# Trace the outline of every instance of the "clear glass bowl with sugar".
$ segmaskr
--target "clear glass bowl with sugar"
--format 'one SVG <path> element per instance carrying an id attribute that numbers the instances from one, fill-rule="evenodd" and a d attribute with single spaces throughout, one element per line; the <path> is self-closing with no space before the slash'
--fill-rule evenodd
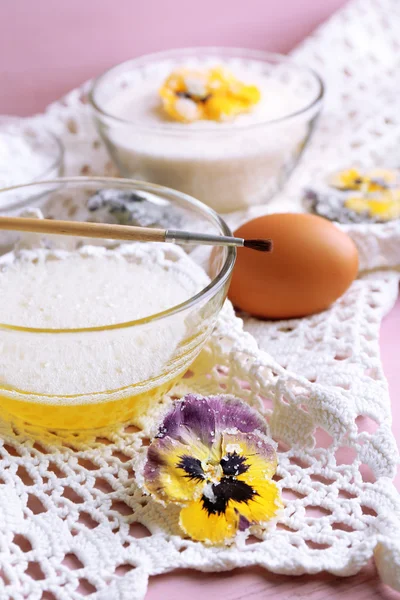
<path id="1" fill-rule="evenodd" d="M 98 130 L 122 175 L 171 187 L 196 197 L 222 214 L 265 203 L 280 189 L 297 163 L 312 133 L 322 106 L 324 88 L 321 79 L 313 70 L 296 64 L 283 56 L 258 51 L 223 48 L 193 48 L 162 52 L 145 56 L 117 65 L 98 77 L 93 83 L 88 96 Z M 158 90 L 167 76 L 175 69 L 183 66 L 195 69 L 223 66 L 244 82 L 258 85 L 261 92 L 261 100 L 250 113 L 241 115 L 230 122 L 199 121 L 187 124 L 171 121 L 162 111 Z"/>
<path id="2" fill-rule="evenodd" d="M 57 235 L 40 242 L 37 238 L 0 258 L 0 345 L 2 356 L 0 364 L 0 407 L 5 418 L 19 419 L 44 428 L 77 430 L 98 428 L 120 422 L 133 421 L 147 412 L 183 375 L 199 353 L 209 336 L 225 299 L 236 254 L 233 248 L 218 247 L 211 256 L 200 245 L 184 249 L 172 244 L 148 243 L 90 245 L 90 240 L 68 238 L 68 248 Z M 230 231 L 222 219 L 210 208 L 187 196 L 169 189 L 130 180 L 99 178 L 69 178 L 20 186 L 0 192 L 0 201 L 6 194 L 11 201 L 13 194 L 42 198 L 47 202 L 62 202 L 67 198 L 81 204 L 100 194 L 139 194 L 146 199 L 143 210 L 154 205 L 160 209 L 160 227 L 167 226 L 171 219 L 183 228 L 229 236 Z"/>

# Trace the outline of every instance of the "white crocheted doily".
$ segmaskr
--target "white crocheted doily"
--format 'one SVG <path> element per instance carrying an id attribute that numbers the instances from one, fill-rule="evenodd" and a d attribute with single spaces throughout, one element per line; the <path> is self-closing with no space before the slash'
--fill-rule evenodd
<path id="1" fill-rule="evenodd" d="M 50 598 L 76 600 L 89 593 L 97 600 L 143 600 L 149 576 L 181 567 L 216 571 L 257 564 L 275 572 L 289 574 L 314 573 L 324 570 L 342 576 L 358 572 L 373 554 L 383 581 L 400 590 L 400 499 L 392 483 L 399 458 L 391 429 L 391 412 L 387 386 L 380 363 L 378 340 L 380 321 L 394 303 L 397 294 L 400 257 L 400 225 L 345 225 L 360 249 L 362 276 L 330 310 L 307 319 L 270 323 L 248 320 L 243 325 L 227 302 L 214 334 L 192 369 L 192 375 L 171 392 L 178 397 L 188 390 L 203 393 L 229 392 L 245 399 L 267 415 L 272 435 L 279 443 L 279 465 L 277 479 L 285 501 L 284 515 L 276 528 L 258 539 L 252 538 L 228 549 L 212 548 L 182 538 L 177 523 L 177 510 L 173 505 L 165 509 L 143 496 L 136 483 L 134 468 L 146 446 L 154 414 L 143 420 L 143 431 L 130 426 L 113 428 L 89 438 L 51 433 L 38 436 L 34 430 L 1 423 L 0 508 L 2 516 L 0 528 L 0 598 L 16 600 Z M 291 181 L 266 210 L 293 209 L 301 188 L 322 172 L 343 166 L 343 161 L 356 159 L 360 164 L 396 166 L 399 142 L 397 66 L 399 46 L 400 6 L 396 0 L 356 0 L 310 37 L 293 55 L 322 73 L 328 85 L 325 107 L 317 131 Z M 96 134 L 81 90 L 74 91 L 36 118 L 61 137 L 67 149 L 67 174 L 114 174 L 114 170 Z M 233 225 L 263 209 L 229 217 Z"/>

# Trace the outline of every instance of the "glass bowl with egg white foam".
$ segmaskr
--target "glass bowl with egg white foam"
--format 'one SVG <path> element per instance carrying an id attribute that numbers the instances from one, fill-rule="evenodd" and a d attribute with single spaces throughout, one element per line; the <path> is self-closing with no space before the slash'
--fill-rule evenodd
<path id="1" fill-rule="evenodd" d="M 182 247 L 167 243 L 126 243 L 59 236 L 41 237 L 37 234 L 25 234 L 18 247 L 0 258 L 0 408 L 4 419 L 24 421 L 43 428 L 72 430 L 95 429 L 121 422 L 133 422 L 145 414 L 183 376 L 202 348 L 211 333 L 226 296 L 236 255 L 235 248 L 195 246 Z M 0 200 L 22 193 L 33 198 L 40 196 L 48 202 L 62 204 L 66 199 L 87 206 L 91 220 L 121 221 L 121 213 L 127 224 L 126 210 L 131 210 L 136 222 L 166 228 L 173 224 L 175 228 L 230 236 L 230 229 L 213 210 L 193 198 L 170 189 L 131 180 L 77 177 L 35 183 L 0 191 Z"/>
<path id="2" fill-rule="evenodd" d="M 93 83 L 89 92 L 89 99 L 97 128 L 113 160 L 123 176 L 152 182 L 174 188 L 197 198 L 222 214 L 265 203 L 281 188 L 296 165 L 312 133 L 322 106 L 324 87 L 320 77 L 311 69 L 300 66 L 283 56 L 252 50 L 221 48 L 189 48 L 148 55 L 119 64 L 98 77 Z M 181 67 L 199 71 L 219 66 L 226 69 L 242 82 L 257 85 L 262 98 L 249 112 L 225 121 L 200 120 L 189 123 L 174 121 L 163 111 L 159 90 L 166 78 L 173 72 Z"/>
<path id="3" fill-rule="evenodd" d="M 10 116 L 0 116 L 0 189 L 31 182 L 59 177 L 63 175 L 64 163 L 64 148 L 59 138 L 45 128 L 38 121 Z M 0 200 L 0 215 L 7 216 L 15 216 L 33 206 L 42 208 L 46 212 L 43 199 L 39 194 L 34 199 L 31 194 L 21 189 L 19 194 L 15 193 L 11 196 L 3 195 Z M 20 237 L 17 232 L 10 232 L 0 231 L 0 254 L 10 250 Z"/>

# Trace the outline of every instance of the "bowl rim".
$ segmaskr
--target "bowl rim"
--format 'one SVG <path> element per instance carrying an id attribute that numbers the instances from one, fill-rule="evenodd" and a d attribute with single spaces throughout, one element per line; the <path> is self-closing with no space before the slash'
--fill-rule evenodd
<path id="1" fill-rule="evenodd" d="M 318 86 L 318 91 L 314 99 L 302 108 L 281 117 L 273 119 L 268 119 L 245 125 L 238 125 L 233 131 L 245 131 L 264 126 L 273 125 L 294 119 L 314 109 L 321 105 L 325 94 L 325 86 L 322 78 L 313 68 L 303 65 L 282 54 L 235 47 L 197 46 L 198 47 L 177 48 L 164 51 L 151 53 L 127 60 L 112 66 L 91 81 L 87 96 L 92 110 L 109 120 L 121 124 L 134 126 L 136 130 L 178 136 L 187 135 L 187 129 L 178 129 L 171 124 L 155 125 L 142 125 L 134 121 L 120 117 L 107 111 L 101 107 L 95 97 L 96 92 L 103 79 L 115 70 L 148 63 L 179 55 L 184 56 L 213 53 L 230 56 L 245 57 L 261 60 L 278 64 L 286 63 L 296 69 L 306 71 L 312 75 Z M 190 129 L 191 135 L 198 136 L 204 134 L 233 134 L 231 129 L 218 130 L 217 126 L 198 129 Z"/>
<path id="2" fill-rule="evenodd" d="M 140 319 L 132 320 L 114 324 L 80 328 L 42 328 L 26 327 L 19 325 L 0 323 L 0 329 L 4 329 L 28 333 L 41 334 L 62 334 L 100 332 L 122 329 L 144 325 L 165 319 L 192 307 L 200 301 L 210 299 L 219 291 L 230 278 L 236 260 L 236 248 L 228 245 L 226 258 L 220 272 L 211 280 L 209 284 L 185 301 L 170 308 Z M 0 189 L 0 194 L 17 189 L 33 187 L 41 185 L 98 183 L 122 186 L 155 194 L 167 193 L 169 195 L 176 196 L 185 203 L 194 208 L 199 212 L 204 214 L 219 228 L 221 235 L 231 236 L 232 232 L 226 223 L 217 212 L 205 204 L 190 196 L 174 189 L 133 179 L 106 177 L 63 177 L 23 184 Z"/>
<path id="3" fill-rule="evenodd" d="M 55 153 L 55 159 L 52 154 L 52 160 L 46 168 L 46 169 L 39 173 L 31 180 L 20 184 L 16 184 L 16 186 L 39 182 L 48 176 L 57 168 L 60 175 L 63 173 L 64 166 L 65 148 L 60 138 L 55 134 L 44 126 L 40 125 L 40 133 L 38 130 L 38 138 L 41 136 L 51 139 L 57 149 Z M 8 123 L 18 125 L 27 129 L 31 128 L 36 132 L 37 125 L 34 121 L 35 117 L 29 118 L 31 117 L 25 118 L 12 115 L 0 115 L 0 132 L 2 127 Z M 0 211 L 7 210 L 13 210 L 23 206 L 24 202 L 23 201 L 19 204 L 8 205 L 0 207 Z M 8 186 L 4 188 L 0 186 L 0 190 L 15 186 Z M 11 135 L 18 135 L 17 133 L 11 132 Z"/>

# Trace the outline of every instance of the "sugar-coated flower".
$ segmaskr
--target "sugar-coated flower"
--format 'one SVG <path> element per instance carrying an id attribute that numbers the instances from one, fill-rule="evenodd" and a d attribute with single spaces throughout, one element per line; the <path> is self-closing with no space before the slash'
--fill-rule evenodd
<path id="1" fill-rule="evenodd" d="M 365 215 L 366 218 L 375 218 L 382 222 L 400 218 L 400 187 L 399 176 L 397 172 L 393 170 L 383 169 L 375 169 L 364 173 L 354 168 L 349 169 L 338 173 L 331 178 L 330 183 L 332 186 L 344 191 L 353 191 L 357 193 L 348 195 L 344 200 L 345 208 L 358 214 Z"/>
<path id="2" fill-rule="evenodd" d="M 248 85 L 238 80 L 226 69 L 218 67 L 208 69 L 198 70 L 183 68 L 173 71 L 166 79 L 159 91 L 163 107 L 168 116 L 175 120 L 182 122 L 192 122 L 200 120 L 207 120 L 222 121 L 231 119 L 241 114 L 249 111 L 260 101 L 261 95 L 259 89 L 254 85 Z"/>
<path id="3" fill-rule="evenodd" d="M 343 223 L 353 222 L 358 223 L 382 223 L 400 218 L 400 170 L 378 168 L 367 170 L 362 170 L 355 168 L 350 168 L 330 175 L 327 180 L 328 186 L 314 189 L 306 189 L 304 198 L 310 210 L 326 218 Z"/>
<path id="4" fill-rule="evenodd" d="M 267 428 L 265 421 L 260 415 L 241 400 L 227 396 L 216 396 L 204 398 L 190 394 L 175 403 L 164 419 L 155 438 L 149 446 L 144 471 L 144 488 L 158 501 L 164 504 L 171 502 L 183 506 L 180 515 L 180 526 L 185 533 L 195 540 L 213 544 L 222 544 L 230 542 L 239 529 L 245 529 L 254 524 L 264 524 L 274 518 L 282 505 L 278 486 L 271 480 L 276 470 L 277 456 L 273 445 L 266 435 Z"/>

